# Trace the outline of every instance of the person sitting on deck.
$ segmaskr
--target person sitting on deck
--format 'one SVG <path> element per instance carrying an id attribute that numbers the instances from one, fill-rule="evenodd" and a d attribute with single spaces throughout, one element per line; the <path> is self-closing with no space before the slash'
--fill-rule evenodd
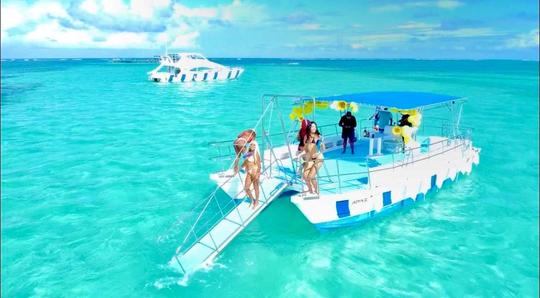
<path id="1" fill-rule="evenodd" d="M 241 166 L 246 170 L 246 175 L 244 187 L 245 194 L 251 199 L 250 205 L 254 209 L 257 207 L 259 199 L 259 189 L 260 185 L 259 181 L 261 173 L 261 160 L 257 141 L 252 141 L 249 146 L 248 150 L 243 156 L 244 160 Z M 253 186 L 255 195 L 251 192 L 251 186 Z"/>
<path id="2" fill-rule="evenodd" d="M 236 174 L 239 170 L 239 169 L 238 165 L 241 154 L 245 152 L 246 150 L 246 146 L 256 138 L 256 134 L 255 130 L 251 129 L 249 129 L 241 132 L 237 137 L 233 144 L 234 149 L 235 153 L 234 167 L 234 171 Z"/>
<path id="3" fill-rule="evenodd" d="M 322 153 L 325 149 L 321 133 L 317 130 L 317 124 L 312 121 L 306 130 L 306 135 L 304 139 L 304 151 L 302 155 L 304 159 L 303 172 L 303 178 L 308 188 L 308 192 L 311 194 L 318 194 L 319 192 L 317 180 L 317 173 L 319 169 L 323 163 L 323 158 L 324 158 Z"/>
<path id="4" fill-rule="evenodd" d="M 356 125 L 357 127 L 356 119 L 351 113 L 350 111 L 347 111 L 345 115 L 340 118 L 339 125 L 342 129 L 343 149 L 342 153 L 346 152 L 347 140 L 348 138 L 350 146 L 351 150 L 351 153 L 354 154 L 355 131 Z"/>

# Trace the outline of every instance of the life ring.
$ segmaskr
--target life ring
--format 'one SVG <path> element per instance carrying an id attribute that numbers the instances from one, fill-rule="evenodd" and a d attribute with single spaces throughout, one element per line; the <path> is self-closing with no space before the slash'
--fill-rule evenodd
<path id="1" fill-rule="evenodd" d="M 236 154 L 240 153 L 248 143 L 251 143 L 256 137 L 256 131 L 253 129 L 249 129 L 241 132 L 233 143 L 233 146 Z"/>

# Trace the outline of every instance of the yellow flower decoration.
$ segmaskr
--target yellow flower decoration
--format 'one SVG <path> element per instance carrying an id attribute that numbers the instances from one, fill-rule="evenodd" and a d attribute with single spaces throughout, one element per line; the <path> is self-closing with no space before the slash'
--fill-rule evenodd
<path id="1" fill-rule="evenodd" d="M 315 106 L 318 109 L 327 109 L 329 106 L 329 102 L 325 101 L 316 101 Z"/>
<path id="2" fill-rule="evenodd" d="M 359 108 L 358 104 L 354 102 L 350 102 L 349 105 L 349 109 L 350 109 L 352 113 L 357 113 L 359 109 Z"/>
<path id="3" fill-rule="evenodd" d="M 303 118 L 302 107 L 293 107 L 292 111 L 289 116 L 290 119 L 293 120 L 302 120 Z"/>
<path id="4" fill-rule="evenodd" d="M 303 109 L 304 107 L 303 112 L 305 114 L 311 114 L 313 112 L 314 108 L 314 103 L 311 101 L 305 103 Z"/>

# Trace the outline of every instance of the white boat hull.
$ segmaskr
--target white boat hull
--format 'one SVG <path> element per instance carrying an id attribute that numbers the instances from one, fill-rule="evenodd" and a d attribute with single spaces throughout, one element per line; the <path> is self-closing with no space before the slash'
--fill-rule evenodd
<path id="1" fill-rule="evenodd" d="M 244 69 L 239 67 L 235 67 L 233 68 L 227 68 L 218 70 L 196 71 L 181 72 L 176 74 L 167 72 L 150 72 L 148 79 L 151 81 L 163 83 L 183 83 L 192 82 L 213 81 L 217 81 L 232 80 L 236 79 L 240 77 L 244 71 Z"/>
<path id="2" fill-rule="evenodd" d="M 366 220 L 424 198 L 427 193 L 441 188 L 448 182 L 453 181 L 461 174 L 470 174 L 473 165 L 479 164 L 479 149 L 472 146 L 472 142 L 468 140 L 449 140 L 450 144 L 443 147 L 430 149 L 433 153 L 426 155 L 424 159 L 419 156 L 415 157 L 414 162 L 404 162 L 399 165 L 386 164 L 378 167 L 370 168 L 368 188 L 352 190 L 347 192 L 310 197 L 300 194 L 291 197 L 291 202 L 295 204 L 308 220 L 319 229 L 326 229 L 347 226 Z"/>

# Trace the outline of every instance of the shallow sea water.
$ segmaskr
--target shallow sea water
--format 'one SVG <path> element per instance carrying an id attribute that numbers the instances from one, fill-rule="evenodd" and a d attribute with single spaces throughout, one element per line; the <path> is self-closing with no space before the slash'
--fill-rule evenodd
<path id="1" fill-rule="evenodd" d="M 241 79 L 225 83 L 204 83 L 188 85 L 161 85 L 146 81 L 146 74 L 154 64 L 113 63 L 103 60 L 2 61 L 2 293 L 7 297 L 339 297 L 538 297 L 539 212 L 538 163 L 538 62 L 512 61 L 418 61 L 408 60 L 310 61 L 242 59 L 217 61 L 246 67 Z M 189 225 L 193 207 L 214 188 L 207 175 L 221 168 L 209 158 L 215 154 L 206 143 L 233 138 L 241 130 L 254 125 L 261 110 L 260 96 L 265 93 L 326 95 L 379 90 L 425 91 L 468 96 L 461 123 L 474 127 L 474 145 L 482 148 L 479 167 L 421 203 L 363 225 L 324 232 L 317 231 L 289 201 L 287 195 L 277 200 L 226 248 L 212 267 L 184 279 L 166 265 L 183 236 L 180 231 Z"/>

